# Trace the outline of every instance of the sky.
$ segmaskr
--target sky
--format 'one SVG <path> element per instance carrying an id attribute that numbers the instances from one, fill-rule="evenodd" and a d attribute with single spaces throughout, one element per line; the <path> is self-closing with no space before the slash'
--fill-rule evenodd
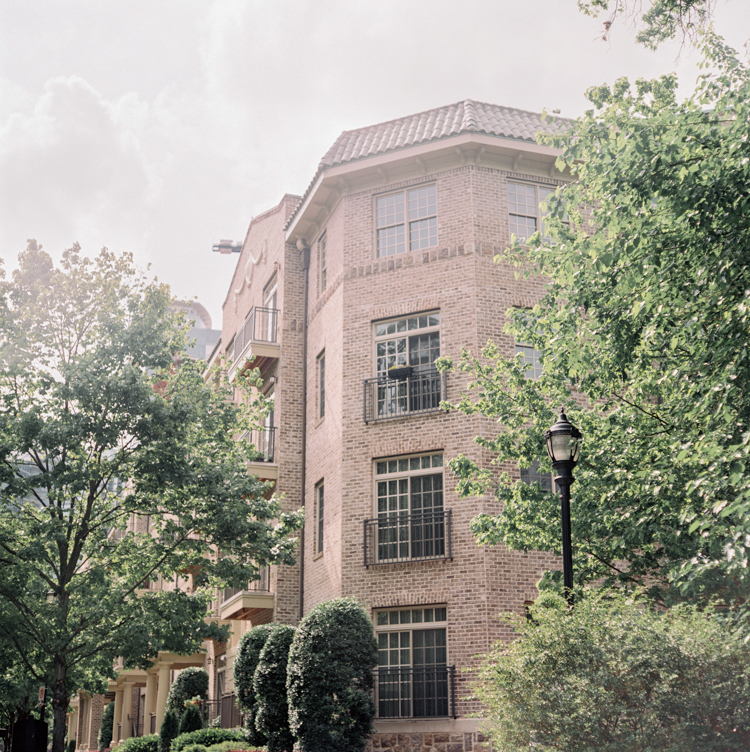
<path id="1" fill-rule="evenodd" d="M 56 259 L 77 240 L 90 257 L 104 245 L 114 252 L 132 252 L 137 264 L 168 285 L 179 299 L 197 298 L 211 313 L 214 328 L 221 328 L 221 310 L 238 256 L 212 253 L 211 246 L 221 238 L 243 241 L 250 219 L 277 204 L 284 194 L 303 194 L 321 158 L 341 132 L 435 108 L 468 98 L 537 112 L 559 109 L 564 117 L 578 117 L 587 107 L 585 89 L 626 76 L 632 80 L 678 72 L 683 96 L 688 96 L 698 74 L 699 53 L 676 42 L 652 52 L 636 44 L 631 23 L 621 18 L 604 41 L 602 20 L 582 15 L 575 0 L 118 0 L 2 0 L 0 7 L 0 256 L 8 273 L 30 237 L 35 239 Z M 750 1 L 716 0 L 715 29 L 740 51 L 750 34 Z"/>

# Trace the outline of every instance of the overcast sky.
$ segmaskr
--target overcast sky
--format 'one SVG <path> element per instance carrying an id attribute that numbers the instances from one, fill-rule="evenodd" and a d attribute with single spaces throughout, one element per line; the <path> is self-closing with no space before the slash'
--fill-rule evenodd
<path id="1" fill-rule="evenodd" d="M 614 27 L 608 42 L 602 41 L 602 21 L 581 15 L 574 0 L 71 0 L 2 0 L 0 7 L 0 253 L 9 272 L 28 238 L 35 238 L 56 258 L 76 240 L 90 256 L 104 244 L 115 252 L 130 251 L 180 298 L 196 297 L 208 308 L 216 328 L 221 327 L 221 308 L 237 257 L 211 253 L 211 244 L 221 238 L 243 240 L 250 218 L 275 205 L 285 193 L 301 194 L 312 178 L 321 157 L 341 132 L 470 98 L 538 112 L 560 108 L 564 116 L 575 117 L 586 109 L 585 89 L 621 77 L 653 77 L 677 70 L 685 95 L 693 88 L 699 55 L 689 47 L 665 46 L 655 53 L 636 45 L 625 21 Z M 750 1 L 718 0 L 714 27 L 739 49 L 750 35 Z"/>

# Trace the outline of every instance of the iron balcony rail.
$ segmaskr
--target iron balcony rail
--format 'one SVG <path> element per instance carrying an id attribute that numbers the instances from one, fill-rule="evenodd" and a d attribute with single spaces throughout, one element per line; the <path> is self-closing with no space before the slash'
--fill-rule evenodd
<path id="1" fill-rule="evenodd" d="M 365 423 L 411 415 L 439 411 L 441 401 L 446 400 L 446 374 L 438 371 L 433 365 L 403 369 L 412 372 L 401 378 L 378 377 L 364 380 L 363 416 Z"/>
<path id="2" fill-rule="evenodd" d="M 422 718 L 455 717 L 455 666 L 436 666 L 418 667 L 380 667 L 374 671 L 374 696 L 378 718 Z"/>
<path id="3" fill-rule="evenodd" d="M 277 327 L 279 310 L 274 308 L 265 308 L 253 307 L 242 326 L 235 336 L 233 348 L 233 363 L 238 364 L 243 353 L 252 342 L 277 343 Z"/>
<path id="4" fill-rule="evenodd" d="M 275 456 L 275 437 L 276 427 L 261 427 L 252 430 L 248 433 L 244 435 L 254 447 L 258 454 L 254 461 L 273 463 Z"/>
<path id="5" fill-rule="evenodd" d="M 220 718 L 218 725 L 222 728 L 227 729 L 238 728 L 243 726 L 243 719 L 242 714 L 236 702 L 236 697 L 233 693 L 225 696 L 218 700 L 208 701 L 202 701 L 201 706 L 201 710 L 204 723 L 206 727 L 215 723 L 217 718 Z"/>
<path id="6" fill-rule="evenodd" d="M 248 583 L 247 587 L 241 588 L 228 588 L 221 591 L 219 600 L 221 605 L 240 593 L 245 592 L 270 592 L 270 567 L 267 566 L 260 569 L 260 578 L 252 581 Z"/>
<path id="7" fill-rule="evenodd" d="M 366 567 L 384 564 L 425 560 L 452 559 L 451 542 L 451 510 L 441 510 L 411 514 L 396 512 L 364 521 L 364 563 Z"/>

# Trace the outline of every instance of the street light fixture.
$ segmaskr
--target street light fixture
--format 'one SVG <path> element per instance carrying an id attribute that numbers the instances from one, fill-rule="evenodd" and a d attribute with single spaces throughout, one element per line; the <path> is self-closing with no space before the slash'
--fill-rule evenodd
<path id="1" fill-rule="evenodd" d="M 560 489 L 562 526 L 563 573 L 564 587 L 568 602 L 572 605 L 573 599 L 573 576 L 570 513 L 570 487 L 574 481 L 572 471 L 579 458 L 582 440 L 582 433 L 569 422 L 562 407 L 557 422 L 545 432 L 546 448 L 556 474 L 554 481 Z"/>

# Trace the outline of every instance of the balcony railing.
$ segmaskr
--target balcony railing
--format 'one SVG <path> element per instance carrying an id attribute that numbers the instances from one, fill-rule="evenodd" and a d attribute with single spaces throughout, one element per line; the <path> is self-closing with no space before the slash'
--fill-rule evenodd
<path id="1" fill-rule="evenodd" d="M 220 722 L 219 724 L 221 728 L 230 729 L 242 727 L 243 723 L 243 719 L 234 694 L 226 695 L 218 700 L 204 701 L 200 704 L 204 723 L 206 727 L 215 722 L 216 718 L 220 716 Z"/>
<path id="2" fill-rule="evenodd" d="M 278 309 L 253 307 L 242 326 L 236 334 L 233 347 L 233 360 L 236 364 L 248 346 L 253 342 L 270 343 L 277 343 L 277 337 Z"/>
<path id="3" fill-rule="evenodd" d="M 423 667 L 381 667 L 374 672 L 375 682 L 374 695 L 378 719 L 396 718 L 420 718 L 455 717 L 455 666 L 425 666 Z"/>
<path id="4" fill-rule="evenodd" d="M 275 439 L 276 427 L 262 427 L 254 429 L 246 434 L 247 438 L 253 445 L 258 454 L 254 461 L 273 463 L 275 460 Z"/>
<path id="5" fill-rule="evenodd" d="M 412 368 L 409 374 L 401 378 L 380 377 L 364 380 L 363 416 L 365 423 L 417 414 L 439 411 L 441 401 L 446 400 L 446 376 L 431 365 Z"/>
<path id="6" fill-rule="evenodd" d="M 412 561 L 440 559 L 452 559 L 451 542 L 451 510 L 440 510 L 417 514 L 395 513 L 364 521 L 364 562 L 366 567 L 374 565 Z"/>
<path id="7" fill-rule="evenodd" d="M 247 587 L 241 588 L 230 588 L 222 590 L 220 594 L 220 603 L 224 603 L 240 593 L 245 592 L 270 592 L 270 567 L 262 567 L 260 570 L 260 578 L 248 583 Z"/>

